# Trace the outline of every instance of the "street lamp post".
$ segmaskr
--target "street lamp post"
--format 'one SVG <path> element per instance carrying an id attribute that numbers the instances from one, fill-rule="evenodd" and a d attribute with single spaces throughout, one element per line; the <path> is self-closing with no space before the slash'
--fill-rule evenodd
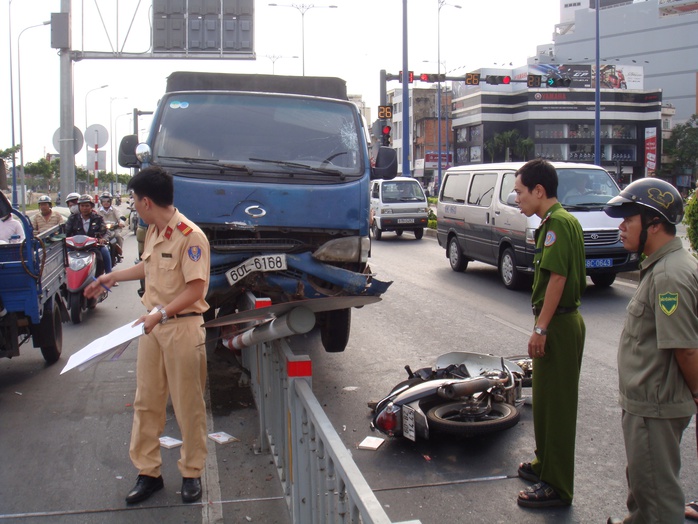
<path id="1" fill-rule="evenodd" d="M 12 148 L 14 149 L 16 143 L 15 138 L 14 115 L 13 77 L 12 52 L 12 33 L 11 10 L 12 0 L 9 0 L 8 7 L 8 25 L 9 47 L 9 60 L 10 70 L 9 74 L 10 84 L 11 114 L 11 134 Z M 17 187 L 16 172 L 16 157 L 13 149 L 12 156 L 12 203 L 14 208 L 18 209 Z"/>
<path id="2" fill-rule="evenodd" d="M 274 7 L 289 7 L 297 9 L 300 12 L 302 20 L 302 76 L 305 76 L 305 40 L 304 19 L 305 13 L 309 10 L 313 8 L 337 8 L 337 5 L 325 5 L 303 4 L 282 4 L 270 3 L 267 5 Z"/>
<path id="3" fill-rule="evenodd" d="M 110 110 L 109 115 L 110 129 L 109 129 L 111 145 L 110 152 L 110 169 L 112 174 L 115 174 L 114 169 L 114 159 L 116 148 L 116 141 L 114 132 L 113 121 L 113 112 L 112 114 L 113 102 L 116 100 L 126 100 L 128 97 L 110 97 Z M 113 193 L 113 186 L 112 191 Z"/>
<path id="4" fill-rule="evenodd" d="M 280 59 L 285 58 L 289 58 L 296 59 L 300 57 L 296 56 L 292 56 L 270 55 L 265 55 L 265 57 L 269 59 L 272 63 L 272 75 L 276 74 L 275 73 L 275 62 Z"/>
<path id="5" fill-rule="evenodd" d="M 21 175 L 22 197 L 22 212 L 26 212 L 25 183 L 25 179 L 23 151 L 23 147 L 24 143 L 23 138 L 22 100 L 21 73 L 21 37 L 24 32 L 30 29 L 44 26 L 52 23 L 50 21 L 45 21 L 40 24 L 33 25 L 26 28 L 21 31 L 18 36 L 17 43 L 18 90 L 19 120 L 20 164 L 22 168 Z"/>
<path id="6" fill-rule="evenodd" d="M 437 82 L 438 86 L 437 95 L 437 120 L 438 134 L 437 136 L 438 148 L 437 179 L 435 185 L 437 192 L 440 185 L 442 176 L 442 153 L 441 149 L 442 145 L 441 112 L 441 89 L 440 72 L 441 68 L 440 47 L 440 11 L 445 4 L 461 10 L 461 5 L 449 4 L 444 0 L 438 0 L 437 23 Z M 449 153 L 447 149 L 447 155 Z"/>
<path id="7" fill-rule="evenodd" d="M 101 89 L 109 87 L 108 84 L 106 84 L 92 89 L 88 91 L 87 92 L 85 96 L 85 133 L 88 127 L 88 120 L 87 103 L 88 95 L 93 92 Z"/>

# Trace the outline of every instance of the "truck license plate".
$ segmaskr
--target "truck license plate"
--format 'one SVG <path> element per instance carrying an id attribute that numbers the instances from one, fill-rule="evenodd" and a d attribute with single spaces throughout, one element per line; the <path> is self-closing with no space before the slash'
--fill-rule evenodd
<path id="1" fill-rule="evenodd" d="M 397 221 L 398 224 L 413 224 L 415 220 L 414 218 L 398 218 Z"/>
<path id="2" fill-rule="evenodd" d="M 402 405 L 402 424 L 403 436 L 413 441 L 416 441 L 414 409 L 407 405 Z"/>
<path id="3" fill-rule="evenodd" d="M 248 275 L 254 272 L 265 272 L 287 270 L 286 254 L 273 254 L 271 255 L 256 256 L 248 259 L 241 264 L 228 270 L 225 274 L 228 281 L 231 286 L 235 284 Z"/>
<path id="4" fill-rule="evenodd" d="M 613 267 L 613 262 L 611 258 L 606 258 L 602 259 L 586 259 L 586 268 L 596 268 Z"/>

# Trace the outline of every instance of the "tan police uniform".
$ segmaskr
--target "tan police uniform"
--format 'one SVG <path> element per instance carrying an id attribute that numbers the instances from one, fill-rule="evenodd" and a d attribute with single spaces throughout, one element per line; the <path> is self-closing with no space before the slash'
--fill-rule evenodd
<path id="1" fill-rule="evenodd" d="M 630 514 L 624 522 L 633 524 L 649 522 L 684 523 L 684 496 L 679 476 L 681 461 L 680 444 L 682 435 L 696 409 L 692 394 L 675 359 L 673 350 L 698 348 L 698 266 L 695 259 L 684 249 L 679 238 L 674 238 L 642 262 L 640 283 L 627 308 L 628 313 L 619 344 L 618 359 L 620 404 L 623 409 L 622 422 L 628 462 L 628 482 L 630 488 L 627 503 Z"/>
<path id="2" fill-rule="evenodd" d="M 206 377 L 205 331 L 201 314 L 209 308 L 204 298 L 208 288 L 210 269 L 210 256 L 208 240 L 200 229 L 175 209 L 175 213 L 164 230 L 159 232 L 153 224 L 148 228 L 142 260 L 144 264 L 146 288 L 142 300 L 149 312 L 158 306 L 166 306 L 184 291 L 187 282 L 202 280 L 206 283 L 203 297 L 165 323 L 157 325 L 150 334 L 140 337 L 138 352 L 136 397 L 134 403 L 134 416 L 130 448 L 131 459 L 141 475 L 160 477 L 161 457 L 159 439 L 165 427 L 167 397 L 171 396 L 176 418 L 180 428 L 183 443 L 178 467 L 183 477 L 196 478 L 201 476 L 206 457 L 206 416 L 204 396 Z"/>

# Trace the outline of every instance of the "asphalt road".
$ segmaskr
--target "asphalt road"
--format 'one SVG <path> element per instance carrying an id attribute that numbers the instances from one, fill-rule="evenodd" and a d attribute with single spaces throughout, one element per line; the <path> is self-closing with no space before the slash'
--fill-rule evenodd
<path id="1" fill-rule="evenodd" d="M 576 523 L 605 522 L 609 515 L 623 516 L 626 491 L 624 471 L 625 463 L 617 395 L 616 346 L 634 283 L 621 280 L 605 291 L 589 285 L 582 308 L 588 331 L 580 391 L 575 502 L 569 509 L 525 510 L 516 506 L 516 493 L 527 484 L 516 477 L 517 464 L 532 457 L 533 431 L 530 406 L 524 406 L 520 424 L 506 431 L 486 438 L 421 441 L 387 440 L 377 451 L 357 450 L 358 443 L 370 433 L 367 401 L 380 397 L 405 376 L 404 364 L 416 368 L 432 365 L 438 355 L 451 351 L 475 351 L 505 356 L 524 352 L 532 324 L 528 293 L 508 291 L 502 286 L 493 267 L 472 263 L 465 273 L 454 273 L 436 240 L 426 236 L 418 242 L 408 232 L 400 238 L 387 232 L 382 242 L 374 242 L 371 265 L 378 278 L 395 281 L 382 302 L 354 311 L 351 342 L 343 354 L 325 354 L 315 333 L 292 340 L 295 350 L 309 353 L 313 360 L 313 389 L 343 441 L 393 522 L 418 518 L 423 523 L 460 522 L 549 522 Z M 247 388 L 239 385 L 240 372 L 219 354 L 210 356 L 209 429 L 234 434 L 241 441 L 224 445 L 210 443 L 203 504 L 183 505 L 178 493 L 181 481 L 176 466 L 178 450 L 163 450 L 165 489 L 144 503 L 129 509 L 122 500 L 137 476 L 127 456 L 135 381 L 135 347 L 129 347 L 119 361 L 101 363 L 84 371 L 59 374 L 69 356 L 90 341 L 137 317 L 142 308 L 136 293 L 138 283 L 123 283 L 96 309 L 87 313 L 81 325 L 64 324 L 64 356 L 55 366 L 45 366 L 38 350 L 25 343 L 19 358 L 0 360 L 0 445 L 4 451 L 0 477 L 0 520 L 41 523 L 202 522 L 289 523 L 276 472 L 269 455 L 257 453 L 257 415 Z M 687 497 L 698 496 L 695 425 L 693 421 L 683 441 L 683 479 Z M 164 434 L 177 437 L 179 432 L 170 407 Z M 135 258 L 135 237 L 126 236 L 126 265 Z"/>

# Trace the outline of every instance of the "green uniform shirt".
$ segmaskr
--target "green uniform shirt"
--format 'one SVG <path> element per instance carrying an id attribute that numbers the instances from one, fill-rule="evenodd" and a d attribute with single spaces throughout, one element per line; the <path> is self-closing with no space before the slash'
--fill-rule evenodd
<path id="1" fill-rule="evenodd" d="M 640 283 L 627 308 L 627 317 L 619 344 L 618 359 L 620 404 L 623 409 L 635 415 L 656 418 L 676 418 L 693 415 L 696 411 L 695 403 L 675 358 L 672 350 L 698 348 L 698 262 L 683 247 L 680 239 L 676 237 L 642 262 Z"/>
<path id="2" fill-rule="evenodd" d="M 542 307 L 551 271 L 566 277 L 565 286 L 558 307 L 579 307 L 581 300 L 581 296 L 586 286 L 586 277 L 584 243 L 583 231 L 577 219 L 564 209 L 561 204 L 556 203 L 548 210 L 536 231 L 536 247 L 534 257 L 534 278 L 532 294 L 532 304 L 537 307 Z"/>

